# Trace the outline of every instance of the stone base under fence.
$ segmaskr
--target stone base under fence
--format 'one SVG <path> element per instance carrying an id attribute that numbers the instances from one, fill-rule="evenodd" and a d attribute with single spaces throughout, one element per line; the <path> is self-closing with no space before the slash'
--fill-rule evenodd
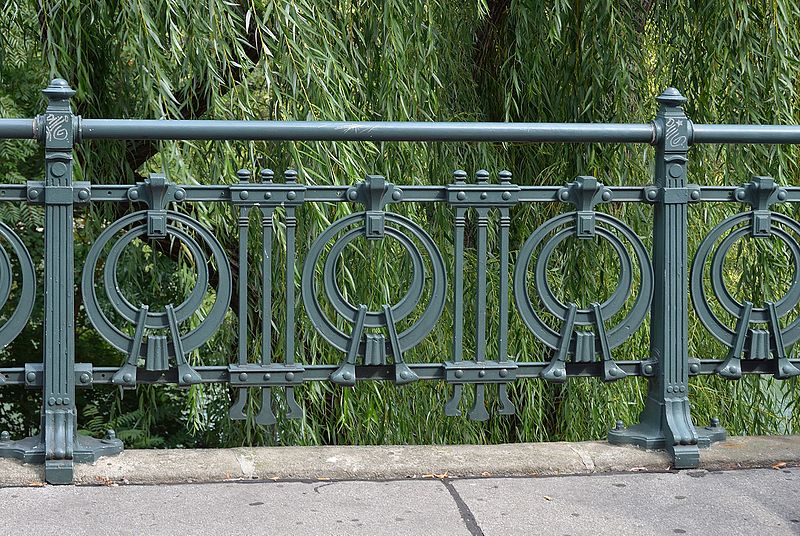
<path id="1" fill-rule="evenodd" d="M 95 463 L 75 464 L 75 483 L 87 485 L 140 484 L 167 484 L 245 480 L 375 480 L 506 476 L 534 476 L 624 472 L 655 472 L 671 470 L 669 457 L 663 451 L 646 451 L 632 447 L 616 446 L 603 442 L 556 442 L 491 445 L 270 447 L 215 449 L 128 450 L 117 456 L 100 458 Z M 759 436 L 755 437 L 732 437 L 701 452 L 700 470 L 785 466 L 800 466 L 800 436 Z M 0 459 L 0 486 L 42 486 L 44 473 L 43 466 L 9 459 Z"/>

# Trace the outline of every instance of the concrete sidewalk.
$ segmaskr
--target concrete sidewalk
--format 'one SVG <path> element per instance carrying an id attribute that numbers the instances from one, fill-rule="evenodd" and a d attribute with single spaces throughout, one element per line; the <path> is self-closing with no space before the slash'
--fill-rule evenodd
<path id="1" fill-rule="evenodd" d="M 79 484 L 166 484 L 266 480 L 377 480 L 506 476 L 536 476 L 624 472 L 662 472 L 670 469 L 670 460 L 664 452 L 651 452 L 629 447 L 614 446 L 604 442 L 578 442 L 492 445 L 325 447 L 291 447 L 190 450 L 130 450 L 114 457 L 102 458 L 93 464 L 76 464 L 75 481 Z M 760 437 L 734 437 L 701 451 L 701 469 L 712 471 L 736 468 L 767 468 L 779 463 L 800 467 L 800 436 L 764 436 Z M 17 486 L 40 485 L 44 477 L 41 465 L 27 465 L 14 460 L 0 459 L 0 486 Z"/>
<path id="2" fill-rule="evenodd" d="M 800 533 L 800 468 L 779 468 L 714 472 L 699 470 L 670 473 L 586 475 L 562 477 L 438 479 L 389 481 L 249 482 L 147 486 L 57 486 L 0 489 L 3 518 L 3 534 L 45 535 L 121 534 L 215 534 L 379 535 L 388 534 L 440 535 L 574 535 L 632 534 L 641 535 L 708 534 L 746 534 L 795 535 Z"/>

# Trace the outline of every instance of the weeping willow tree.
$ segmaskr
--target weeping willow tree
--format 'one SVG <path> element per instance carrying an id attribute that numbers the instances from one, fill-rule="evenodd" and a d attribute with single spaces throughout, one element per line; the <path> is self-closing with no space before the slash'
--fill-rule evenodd
<path id="1" fill-rule="evenodd" d="M 38 2 L 5 0 L 0 27 L 0 115 L 30 117 L 44 109 L 39 90 L 50 77 L 64 77 L 76 88 L 75 111 L 86 117 L 197 119 L 648 122 L 656 115 L 655 95 L 671 84 L 688 96 L 687 112 L 695 122 L 800 124 L 800 5 L 786 0 L 633 1 L 435 0 L 297 0 L 281 2 L 142 0 L 128 2 L 61 0 Z M 588 378 L 557 387 L 537 381 L 516 382 L 510 393 L 519 413 L 479 423 L 443 417 L 446 386 L 361 384 L 349 391 L 319 382 L 302 388 L 298 395 L 306 413 L 304 419 L 263 429 L 251 421 L 232 423 L 226 417 L 231 394 L 226 387 L 192 388 L 189 392 L 142 387 L 124 398 L 114 390 L 97 389 L 84 401 L 82 424 L 95 433 L 112 424 L 130 446 L 351 443 L 508 442 L 602 437 L 615 418 L 633 421 L 643 405 L 644 384 L 636 379 L 605 386 Z M 609 186 L 650 184 L 652 149 L 641 145 L 558 144 L 125 142 L 91 141 L 79 146 L 77 179 L 101 183 L 132 183 L 157 170 L 182 183 L 233 182 L 237 168 L 297 168 L 305 184 L 349 184 L 376 172 L 399 184 L 446 184 L 454 169 L 511 169 L 518 184 L 564 184 L 578 174 L 593 175 Z M 778 386 L 758 378 L 729 383 L 716 379 L 692 380 L 695 417 L 701 422 L 717 414 L 733 434 L 798 431 L 798 412 L 790 412 L 797 397 L 795 380 Z M 712 147 L 693 148 L 689 180 L 701 184 L 740 184 L 753 174 L 772 175 L 780 184 L 793 184 L 800 165 L 796 148 Z M 569 241 L 548 273 L 562 299 L 580 303 L 610 294 L 615 284 L 614 252 L 594 245 Z M 741 296 L 759 302 L 784 289 L 790 261 L 770 244 L 743 244 L 729 260 L 727 275 Z M 126 259 L 126 290 L 148 302 L 166 288 L 173 297 L 189 291 L 192 273 L 185 260 L 141 251 Z M 376 304 L 405 284 L 403 268 L 379 261 L 396 256 L 390 248 L 351 254 L 340 275 L 345 291 Z M 41 174 L 42 155 L 33 143 L 1 141 L 3 181 L 27 180 Z M 236 215 L 228 207 L 212 205 L 188 209 L 215 232 L 234 259 L 237 244 Z M 303 207 L 300 216 L 300 259 L 313 237 L 348 210 L 344 205 Z M 425 224 L 449 260 L 452 218 L 447 209 L 412 206 L 400 210 Z M 78 360 L 110 365 L 123 360 L 101 341 L 78 310 Z M 194 359 L 205 364 L 227 364 L 236 352 L 234 315 Z M 544 205 L 514 209 L 512 253 L 534 229 L 562 208 Z M 340 359 L 302 317 L 297 333 L 303 362 L 333 362 Z M 78 224 L 77 258 L 85 254 L 97 233 L 119 215 L 108 207 L 94 207 Z M 413 361 L 439 361 L 450 353 L 447 312 L 435 332 L 408 357 Z M 705 207 L 691 212 L 690 252 L 714 224 L 740 207 Z M 510 347 L 519 360 L 544 357 L 544 349 L 513 314 Z M 4 209 L 3 218 L 20 226 L 32 248 L 41 241 L 41 216 L 28 207 Z M 651 209 L 635 204 L 607 208 L 648 241 L 651 227 Z M 3 359 L 21 363 L 42 322 L 36 317 Z M 616 358 L 641 358 L 649 348 L 646 326 L 616 352 Z M 692 355 L 721 356 L 694 318 L 690 343 Z M 150 276 L 161 266 L 176 275 L 169 281 Z M 273 346 L 282 348 L 282 325 L 276 319 Z M 256 361 L 260 334 L 252 330 L 252 360 Z M 475 267 L 474 249 L 467 248 L 467 274 Z M 23 415 L 19 426 L 33 426 L 34 415 Z M 497 279 L 498 259 L 491 258 L 489 273 Z M 466 295 L 475 293 L 467 277 Z M 274 303 L 283 303 L 278 287 Z"/>

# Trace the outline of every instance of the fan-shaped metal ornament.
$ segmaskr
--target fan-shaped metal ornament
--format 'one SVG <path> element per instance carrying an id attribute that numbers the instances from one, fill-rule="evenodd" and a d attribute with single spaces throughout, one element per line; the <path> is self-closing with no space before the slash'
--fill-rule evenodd
<path id="1" fill-rule="evenodd" d="M 194 259 L 197 270 L 196 284 L 186 300 L 177 306 L 167 305 L 162 312 L 151 311 L 148 305 L 134 306 L 121 292 L 117 278 L 117 270 L 122 252 L 134 239 L 150 237 L 153 227 L 150 220 L 153 211 L 141 211 L 121 218 L 104 230 L 97 239 L 87 255 L 82 280 L 82 289 L 87 316 L 98 331 L 111 345 L 128 355 L 127 363 L 113 376 L 112 383 L 132 387 L 136 385 L 137 361 L 144 356 L 148 370 L 168 370 L 168 358 L 173 356 L 178 366 L 178 381 L 182 386 L 198 383 L 201 377 L 186 361 L 186 354 L 199 347 L 209 339 L 222 323 L 231 298 L 231 273 L 229 263 L 221 245 L 211 232 L 194 219 L 173 211 L 160 211 L 159 218 L 163 217 L 163 236 L 175 238 L 184 244 Z M 204 319 L 193 329 L 182 335 L 178 327 L 197 312 L 203 303 L 209 283 L 208 259 L 203 248 L 193 235 L 198 236 L 212 255 L 218 272 L 216 292 L 214 302 Z M 107 244 L 111 244 L 103 270 L 103 283 L 108 301 L 118 315 L 135 327 L 134 335 L 130 336 L 114 325 L 100 307 L 95 280 L 98 263 Z M 145 330 L 167 329 L 170 333 L 169 339 L 162 335 L 151 335 L 145 340 Z M 119 233 L 123 234 L 114 240 Z"/>
<path id="2" fill-rule="evenodd" d="M 346 358 L 330 377 L 331 381 L 343 385 L 354 385 L 356 380 L 356 359 L 361 356 L 365 365 L 384 365 L 388 356 L 393 356 L 395 368 L 395 381 L 402 384 L 415 381 L 418 377 L 404 362 L 402 354 L 420 343 L 433 329 L 444 308 L 447 283 L 443 258 L 429 234 L 414 222 L 402 216 L 377 210 L 368 210 L 340 218 L 320 234 L 310 248 L 304 264 L 302 276 L 302 296 L 306 313 L 322 337 L 334 347 L 346 353 Z M 357 238 L 362 236 L 373 241 L 389 237 L 398 241 L 411 258 L 413 272 L 409 289 L 396 304 L 384 304 L 380 311 L 370 311 L 365 304 L 356 305 L 347 301 L 337 281 L 337 263 L 341 262 L 343 250 Z M 393 196 L 393 200 L 399 200 L 401 193 L 381 177 L 368 177 L 367 181 L 353 190 L 352 200 L 366 196 L 368 208 L 381 208 L 385 197 Z M 331 241 L 333 241 L 322 270 L 323 288 L 326 297 L 338 316 L 353 327 L 349 335 L 338 328 L 333 320 L 328 317 L 318 299 L 318 288 L 315 276 L 316 269 Z M 430 261 L 432 287 L 428 301 L 422 313 L 403 332 L 397 333 L 397 323 L 408 317 L 420 305 L 427 277 L 425 257 Z M 388 333 L 388 342 L 383 334 L 363 333 L 366 328 L 385 328 Z M 416 242 L 423 246 L 421 252 Z"/>
<path id="3" fill-rule="evenodd" d="M 800 245 L 795 237 L 800 237 L 800 223 L 784 215 L 768 210 L 769 204 L 786 199 L 786 192 L 767 177 L 756 177 L 752 182 L 737 189 L 736 198 L 753 206 L 753 210 L 729 217 L 712 229 L 697 249 L 691 272 L 691 299 L 700 321 L 713 336 L 729 348 L 726 358 L 715 371 L 727 379 L 739 379 L 742 374 L 741 359 L 766 360 L 774 353 L 775 367 L 774 375 L 778 380 L 800 375 L 800 370 L 788 361 L 785 349 L 800 339 L 800 315 L 782 329 L 780 319 L 788 315 L 800 302 Z M 757 307 L 751 302 L 737 300 L 726 285 L 723 277 L 725 258 L 735 243 L 747 237 L 754 239 L 777 237 L 791 252 L 795 273 L 791 284 L 785 295 L 777 301 L 766 301 L 763 307 Z M 709 276 L 711 291 L 718 304 L 735 320 L 735 326 L 729 326 L 714 312 L 707 293 L 706 272 Z M 768 329 L 758 329 L 750 325 L 765 325 Z"/>
<path id="4" fill-rule="evenodd" d="M 560 383 L 566 381 L 566 362 L 569 355 L 577 362 L 594 361 L 596 354 L 600 354 L 603 362 L 603 379 L 607 382 L 623 378 L 626 374 L 612 359 L 610 350 L 620 345 L 632 335 L 644 321 L 651 303 L 653 288 L 653 271 L 647 251 L 639 237 L 621 221 L 609 215 L 592 211 L 594 204 L 600 201 L 611 201 L 611 192 L 591 177 L 581 177 L 563 189 L 559 197 L 576 205 L 578 211 L 562 214 L 547 221 L 530 235 L 520 250 L 514 273 L 514 297 L 519 312 L 526 325 L 538 339 L 555 351 L 554 357 L 540 375 L 547 380 Z M 565 304 L 558 299 L 547 281 L 547 265 L 557 246 L 571 236 L 586 239 L 598 236 L 609 242 L 619 258 L 620 268 L 618 284 L 609 298 L 604 303 L 592 303 L 591 308 L 579 308 L 575 303 Z M 539 304 L 563 324 L 561 331 L 557 332 L 545 323 L 534 305 L 528 292 L 528 275 L 534 254 L 538 249 L 539 253 L 534 268 L 535 288 Z M 628 248 L 633 250 L 639 275 L 639 281 L 634 302 L 627 314 L 613 327 L 607 329 L 606 321 L 621 311 L 631 295 L 634 280 L 633 261 Z M 592 326 L 594 331 L 576 331 L 574 326 Z"/>

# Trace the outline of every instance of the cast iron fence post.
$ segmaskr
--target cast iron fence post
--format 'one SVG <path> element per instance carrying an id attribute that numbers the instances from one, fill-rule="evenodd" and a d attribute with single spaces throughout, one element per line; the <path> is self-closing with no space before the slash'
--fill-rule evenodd
<path id="1" fill-rule="evenodd" d="M 688 257 L 687 248 L 688 202 L 700 200 L 700 190 L 687 184 L 688 151 L 692 133 L 692 124 L 680 106 L 687 100 L 675 88 L 667 88 L 657 99 L 660 105 L 655 121 L 656 135 L 655 183 L 657 190 L 654 209 L 653 247 L 654 293 L 651 311 L 651 326 L 650 349 L 655 374 L 650 378 L 646 403 L 638 424 L 626 429 L 619 426 L 608 434 L 610 443 L 630 443 L 649 449 L 664 448 L 671 454 L 674 468 L 693 468 L 699 465 L 699 446 L 707 446 L 712 441 L 724 438 L 724 431 L 718 428 L 700 436 L 691 419 L 688 392 L 688 379 L 691 365 L 688 350 Z"/>
<path id="2" fill-rule="evenodd" d="M 51 483 L 68 483 L 72 481 L 74 437 L 76 430 L 75 384 L 74 377 L 74 243 L 72 169 L 72 153 L 79 120 L 72 112 L 69 99 L 75 93 L 64 80 L 55 79 L 43 92 L 49 101 L 44 118 L 45 138 L 45 184 L 44 188 L 45 216 L 44 236 L 45 244 L 44 275 L 44 331 L 43 358 L 44 366 L 43 403 L 45 450 L 45 479 Z"/>
<path id="3" fill-rule="evenodd" d="M 44 309 L 42 363 L 26 363 L 23 374 L 25 387 L 42 389 L 41 429 L 38 435 L 14 441 L 6 434 L 0 435 L 0 457 L 14 457 L 29 463 L 45 463 L 45 480 L 52 484 L 73 483 L 73 462 L 91 462 L 101 456 L 119 453 L 124 446 L 111 430 L 105 439 L 100 440 L 87 436 L 78 435 L 75 397 L 76 375 L 80 376 L 81 386 L 89 388 L 93 383 L 92 364 L 75 364 L 74 317 L 74 235 L 73 206 L 77 203 L 88 203 L 92 197 L 89 183 L 72 183 L 72 152 L 80 134 L 80 118 L 72 113 L 69 100 L 75 93 L 64 79 L 55 79 L 43 91 L 49 102 L 44 114 L 36 118 L 33 124 L 33 137 L 43 142 L 45 150 L 45 181 L 28 181 L 25 196 L 29 203 L 44 205 Z M 30 302 L 28 308 L 33 306 L 34 295 L 23 292 L 20 300 Z M 30 274 L 32 279 L 33 265 L 25 251 Z M 25 286 L 25 266 L 23 262 L 23 286 Z M 21 244 L 19 254 L 25 249 Z"/>

